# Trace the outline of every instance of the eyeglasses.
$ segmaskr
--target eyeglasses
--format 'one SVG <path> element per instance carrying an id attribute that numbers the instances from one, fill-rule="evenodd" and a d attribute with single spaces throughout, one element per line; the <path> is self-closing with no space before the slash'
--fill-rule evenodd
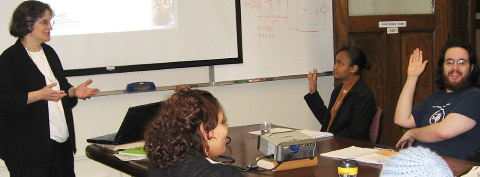
<path id="1" fill-rule="evenodd" d="M 445 61 L 445 65 L 451 66 L 452 65 L 455 63 L 457 63 L 457 65 L 462 66 L 466 65 L 467 63 L 468 65 L 468 61 L 463 59 L 460 59 L 456 61 L 452 59 L 448 59 Z"/>
<path id="2" fill-rule="evenodd" d="M 49 21 L 47 20 L 43 20 L 39 22 L 41 24 L 46 26 L 50 26 L 48 25 L 52 26 L 56 23 L 55 22 L 54 20 Z"/>

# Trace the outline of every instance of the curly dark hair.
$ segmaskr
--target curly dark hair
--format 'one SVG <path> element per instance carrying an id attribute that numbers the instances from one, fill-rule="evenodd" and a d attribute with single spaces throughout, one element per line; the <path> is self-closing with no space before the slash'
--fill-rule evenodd
<path id="1" fill-rule="evenodd" d="M 216 98 L 209 92 L 201 90 L 191 90 L 187 87 L 182 87 L 177 89 L 175 93 L 171 97 L 166 100 L 164 105 L 157 116 L 147 127 L 145 131 L 145 148 L 148 157 L 153 166 L 160 168 L 166 168 L 184 161 L 187 154 L 195 154 L 205 156 L 205 152 L 209 152 L 207 141 L 204 137 L 200 125 L 202 124 L 207 135 L 218 125 L 218 115 L 222 108 Z"/>
<path id="2" fill-rule="evenodd" d="M 438 89 L 442 90 L 446 89 L 446 85 L 445 84 L 443 71 L 444 67 L 443 67 L 445 60 L 445 55 L 447 50 L 454 47 L 459 47 L 464 49 L 468 52 L 469 56 L 469 61 L 470 65 L 473 65 L 474 67 L 469 77 L 469 83 L 466 87 L 478 87 L 478 81 L 480 72 L 479 68 L 477 64 L 477 60 L 475 52 L 469 44 L 463 41 L 453 40 L 455 41 L 451 41 L 447 42 L 442 51 L 438 61 L 436 85 Z"/>
<path id="3" fill-rule="evenodd" d="M 358 71 L 354 74 L 359 75 L 364 69 L 366 70 L 370 69 L 370 65 L 367 60 L 365 53 L 360 49 L 355 47 L 345 46 L 342 47 L 342 48 L 338 50 L 335 54 L 335 56 L 339 53 L 343 51 L 346 51 L 348 54 L 351 61 L 350 67 L 351 66 L 357 65 L 358 67 Z"/>
<path id="4" fill-rule="evenodd" d="M 38 20 L 43 17 L 46 11 L 49 11 L 53 18 L 54 12 L 48 4 L 38 1 L 24 1 L 17 7 L 13 13 L 9 29 L 11 36 L 23 38 L 26 35 L 32 32 L 34 23 Z"/>

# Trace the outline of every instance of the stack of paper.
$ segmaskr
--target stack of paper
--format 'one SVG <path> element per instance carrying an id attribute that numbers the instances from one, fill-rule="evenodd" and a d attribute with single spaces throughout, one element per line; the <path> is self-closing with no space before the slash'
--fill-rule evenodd
<path id="1" fill-rule="evenodd" d="M 144 151 L 144 147 L 142 146 L 138 147 L 132 148 L 131 149 L 121 150 L 120 149 L 119 154 L 124 155 L 134 156 L 141 157 L 146 157 L 146 152 Z"/>
<path id="2" fill-rule="evenodd" d="M 361 162 L 376 164 L 383 164 L 389 159 L 390 159 L 391 154 L 392 155 L 397 153 L 389 150 L 382 149 L 366 148 L 364 148 L 352 146 L 351 147 L 320 154 L 320 155 L 328 157 L 344 159 L 352 159 Z"/>
<path id="3" fill-rule="evenodd" d="M 313 138 L 314 139 L 318 139 L 326 137 L 330 137 L 334 135 L 333 134 L 329 132 L 323 132 L 310 130 L 304 129 L 302 130 L 300 130 L 300 132 L 309 136 Z"/>
<path id="4" fill-rule="evenodd" d="M 145 142 L 144 140 L 139 140 L 134 142 L 117 145 L 103 144 L 102 144 L 95 143 L 96 145 L 109 149 L 113 151 L 123 150 L 125 149 L 129 149 L 137 147 L 144 146 Z"/>
<path id="5" fill-rule="evenodd" d="M 146 153 L 143 146 L 138 147 L 133 148 L 129 149 L 123 150 L 118 151 L 118 154 L 114 154 L 115 156 L 123 161 L 138 160 L 146 159 L 147 154 Z"/>
<path id="6" fill-rule="evenodd" d="M 143 160 L 147 158 L 145 157 L 130 156 L 128 155 L 114 154 L 114 156 L 123 161 L 127 161 L 138 160 Z"/>

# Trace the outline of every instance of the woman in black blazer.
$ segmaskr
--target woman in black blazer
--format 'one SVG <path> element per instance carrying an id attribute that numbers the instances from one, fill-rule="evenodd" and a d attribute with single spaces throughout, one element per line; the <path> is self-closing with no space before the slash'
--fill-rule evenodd
<path id="1" fill-rule="evenodd" d="M 72 109 L 77 103 L 77 98 L 85 99 L 96 93 L 99 89 L 86 87 L 93 81 L 89 80 L 74 88 L 67 80 L 60 61 L 53 48 L 46 44 L 50 39 L 50 33 L 52 26 L 50 22 L 53 16 L 53 12 L 49 5 L 38 1 L 24 1 L 15 9 L 10 25 L 10 34 L 18 39 L 15 44 L 4 51 L 0 57 L 0 153 L 12 177 L 21 176 L 49 177 L 66 176 L 75 176 L 73 168 L 73 154 L 76 150 L 75 145 L 75 135 L 73 122 Z"/>
<path id="2" fill-rule="evenodd" d="M 332 133 L 336 136 L 340 136 L 365 141 L 369 141 L 369 136 L 370 126 L 377 109 L 374 97 L 371 91 L 359 75 L 363 69 L 370 69 L 364 53 L 360 49 L 352 47 L 342 47 L 336 54 L 333 74 L 335 79 L 340 79 L 342 83 L 332 91 L 328 109 L 325 105 L 317 90 L 317 70 L 315 69 L 308 74 L 309 84 L 309 93 L 304 96 L 306 102 L 313 113 L 322 126 L 321 131 L 327 131 Z"/>

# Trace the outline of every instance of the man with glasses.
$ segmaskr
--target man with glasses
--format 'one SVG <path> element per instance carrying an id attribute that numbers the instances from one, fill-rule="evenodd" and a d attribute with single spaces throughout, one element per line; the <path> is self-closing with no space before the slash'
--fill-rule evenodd
<path id="1" fill-rule="evenodd" d="M 438 75 L 436 83 L 439 90 L 428 96 L 413 108 L 413 99 L 417 81 L 419 77 L 423 72 L 428 61 L 423 61 L 423 55 L 421 50 L 417 49 L 411 54 L 408 69 L 408 76 L 398 101 L 394 118 L 394 123 L 409 130 L 401 137 L 396 146 L 401 148 L 412 145 L 426 147 L 436 152 L 440 155 L 463 159 L 480 146 L 478 139 L 480 135 L 480 125 L 475 123 L 480 119 L 480 89 L 476 88 L 479 74 L 479 70 L 474 52 L 470 46 L 464 42 L 460 41 L 451 41 L 446 44 L 438 61 Z"/>

